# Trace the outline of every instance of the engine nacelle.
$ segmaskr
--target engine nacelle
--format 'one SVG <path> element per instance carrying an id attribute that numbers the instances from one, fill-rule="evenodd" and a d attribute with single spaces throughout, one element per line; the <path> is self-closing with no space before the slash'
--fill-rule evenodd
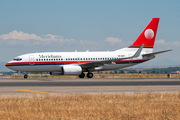
<path id="1" fill-rule="evenodd" d="M 82 72 L 82 68 L 79 66 L 68 65 L 64 65 L 61 69 L 61 74 L 64 75 L 80 75 Z"/>
<path id="2" fill-rule="evenodd" d="M 60 72 L 50 72 L 50 75 L 62 75 L 62 73 Z"/>

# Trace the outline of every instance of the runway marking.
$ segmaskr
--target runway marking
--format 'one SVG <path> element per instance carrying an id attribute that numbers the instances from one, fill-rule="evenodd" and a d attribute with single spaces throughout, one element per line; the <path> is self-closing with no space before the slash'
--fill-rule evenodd
<path id="1" fill-rule="evenodd" d="M 31 90 L 25 89 L 13 89 L 16 91 L 29 92 L 34 93 L 38 93 L 47 94 L 52 92 L 50 92 L 38 91 Z"/>

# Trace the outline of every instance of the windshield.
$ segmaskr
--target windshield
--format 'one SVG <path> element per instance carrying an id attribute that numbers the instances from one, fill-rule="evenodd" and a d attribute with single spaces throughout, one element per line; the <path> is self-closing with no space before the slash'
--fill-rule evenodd
<path id="1" fill-rule="evenodd" d="M 21 58 L 15 58 L 12 60 L 17 61 L 21 61 L 23 59 Z"/>

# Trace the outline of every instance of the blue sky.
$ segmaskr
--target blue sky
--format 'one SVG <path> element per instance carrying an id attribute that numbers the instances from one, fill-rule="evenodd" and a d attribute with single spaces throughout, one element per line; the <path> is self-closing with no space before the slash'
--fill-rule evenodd
<path id="1" fill-rule="evenodd" d="M 25 0 L 8 0 L 6 1 L 1 1 L 0 8 L 0 52 L 1 56 L 0 63 L 0 70 L 9 70 L 4 67 L 4 64 L 12 59 L 16 56 L 27 53 L 35 52 L 58 51 L 84 51 L 88 50 L 92 51 L 115 50 L 128 46 L 133 43 L 149 22 L 154 17 L 160 17 L 160 20 L 154 51 L 170 49 L 174 49 L 174 51 L 157 56 L 157 58 L 149 62 L 144 63 L 135 67 L 150 67 L 160 65 L 180 65 L 180 58 L 179 54 L 180 48 L 180 2 L 177 0 L 130 0 L 126 1 L 114 0 L 65 0 Z"/>

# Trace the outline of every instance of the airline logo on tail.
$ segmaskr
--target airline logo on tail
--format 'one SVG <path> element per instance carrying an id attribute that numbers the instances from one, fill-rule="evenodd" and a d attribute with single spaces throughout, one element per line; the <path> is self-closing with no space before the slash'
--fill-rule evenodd
<path id="1" fill-rule="evenodd" d="M 128 47 L 132 48 L 137 47 L 139 48 L 142 44 L 144 44 L 144 48 L 153 48 L 156 35 L 159 21 L 159 18 L 153 18 L 144 30 L 133 44 Z"/>

